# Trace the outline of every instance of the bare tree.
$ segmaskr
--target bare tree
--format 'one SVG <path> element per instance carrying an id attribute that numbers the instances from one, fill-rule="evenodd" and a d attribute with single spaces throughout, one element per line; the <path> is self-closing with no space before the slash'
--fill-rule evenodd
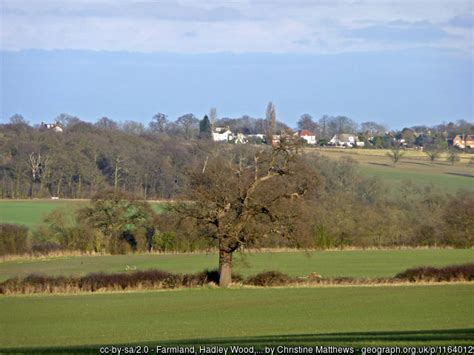
<path id="1" fill-rule="evenodd" d="M 203 235 L 214 239 L 218 242 L 219 256 L 220 285 L 225 287 L 231 283 L 232 259 L 233 253 L 242 247 L 255 245 L 259 240 L 275 235 L 282 235 L 289 238 L 304 236 L 303 226 L 308 224 L 301 219 L 305 198 L 319 181 L 317 173 L 308 173 L 309 164 L 302 164 L 298 152 L 298 144 L 293 137 L 283 137 L 280 144 L 271 150 L 253 151 L 248 147 L 239 147 L 222 151 L 206 159 L 201 166 L 197 166 L 191 175 L 188 198 L 194 202 L 175 205 L 173 209 L 184 219 L 190 219 L 196 223 Z"/>
<path id="2" fill-rule="evenodd" d="M 306 114 L 301 115 L 301 116 L 297 124 L 298 124 L 298 129 L 303 130 L 308 130 L 316 134 L 318 130 L 318 124 L 315 122 L 310 114 L 304 113 Z"/>
<path id="3" fill-rule="evenodd" d="M 457 148 L 452 148 L 448 150 L 448 152 L 447 161 L 451 163 L 451 165 L 452 165 L 456 164 L 454 163 L 460 161 L 460 158 L 457 150 L 455 149 Z"/>
<path id="4" fill-rule="evenodd" d="M 393 147 L 387 154 L 387 155 L 392 161 L 394 166 L 396 165 L 401 158 L 406 153 L 399 147 L 401 146 L 395 146 L 397 147 Z"/>
<path id="5" fill-rule="evenodd" d="M 166 127 L 168 123 L 167 115 L 166 115 L 162 113 L 156 113 L 153 117 L 151 122 L 149 123 L 149 127 L 151 131 L 156 132 L 164 133 L 166 129 Z"/>
<path id="6" fill-rule="evenodd" d="M 115 159 L 114 170 L 114 191 L 116 192 L 118 188 L 118 185 L 120 177 L 120 173 L 122 169 L 122 168 L 121 164 L 123 163 L 123 159 L 121 159 L 118 155 Z"/>
<path id="7" fill-rule="evenodd" d="M 273 137 L 275 133 L 276 127 L 276 114 L 275 105 L 270 101 L 267 106 L 266 113 L 266 136 L 267 144 L 271 145 L 273 141 Z"/>
<path id="8" fill-rule="evenodd" d="M 209 119 L 211 123 L 212 128 L 214 129 L 215 124 L 217 120 L 217 109 L 213 107 L 213 108 L 210 109 L 209 114 Z"/>
<path id="9" fill-rule="evenodd" d="M 33 152 L 29 154 L 28 159 L 29 166 L 32 176 L 30 188 L 30 197 L 32 197 L 33 191 L 33 186 L 36 182 L 40 182 L 42 188 L 43 178 L 47 175 L 49 167 L 51 160 L 48 155 L 44 156 L 41 155 L 41 151 L 37 153 Z"/>
<path id="10" fill-rule="evenodd" d="M 425 154 L 427 155 L 429 160 L 432 162 L 439 158 L 441 152 L 439 148 L 435 147 L 426 146 L 424 150 Z"/>
<path id="11" fill-rule="evenodd" d="M 195 115 L 190 113 L 179 117 L 176 121 L 176 123 L 182 126 L 184 130 L 185 136 L 187 140 L 191 139 L 193 136 L 193 131 L 197 130 L 197 125 L 200 121 L 194 116 Z"/>

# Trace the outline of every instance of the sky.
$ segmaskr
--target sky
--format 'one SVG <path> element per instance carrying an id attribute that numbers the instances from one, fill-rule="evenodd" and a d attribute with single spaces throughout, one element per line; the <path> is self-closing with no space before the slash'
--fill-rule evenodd
<path id="1" fill-rule="evenodd" d="M 317 118 L 323 115 L 345 115 L 359 122 L 375 120 L 393 128 L 422 124 L 433 124 L 461 119 L 473 121 L 474 45 L 474 2 L 470 0 L 401 0 L 291 1 L 269 0 L 213 1 L 51 0 L 0 0 L 0 120 L 4 121 L 17 112 L 31 122 L 52 121 L 59 113 L 70 113 L 90 122 L 106 116 L 119 121 L 135 120 L 147 123 L 156 112 L 163 112 L 172 119 L 189 112 L 201 117 L 215 106 L 220 117 L 264 116 L 268 101 L 275 102 L 278 118 L 294 127 L 301 114 L 308 113 Z"/>

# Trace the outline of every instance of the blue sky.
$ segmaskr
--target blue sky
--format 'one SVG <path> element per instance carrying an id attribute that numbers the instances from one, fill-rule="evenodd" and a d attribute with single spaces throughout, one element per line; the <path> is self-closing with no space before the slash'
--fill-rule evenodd
<path id="1" fill-rule="evenodd" d="M 244 114 L 261 117 L 269 100 L 276 103 L 278 118 L 293 126 L 300 115 L 307 112 L 317 118 L 324 114 L 349 116 L 357 121 L 376 120 L 394 128 L 424 123 L 429 124 L 458 119 L 473 120 L 474 6 L 472 1 L 364 1 L 266 1 L 135 1 L 85 0 L 81 1 L 33 0 L 0 0 L 0 43 L 1 119 L 5 121 L 14 113 L 21 113 L 32 122 L 52 120 L 58 113 L 66 112 L 90 121 L 105 116 L 121 121 L 131 119 L 147 122 L 155 112 L 163 112 L 174 118 L 190 111 L 201 117 L 212 107 L 217 107 L 220 116 L 240 116 Z"/>

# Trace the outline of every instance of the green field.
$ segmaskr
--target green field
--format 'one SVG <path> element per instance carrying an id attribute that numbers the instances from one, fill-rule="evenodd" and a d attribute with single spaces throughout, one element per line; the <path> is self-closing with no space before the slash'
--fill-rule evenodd
<path id="1" fill-rule="evenodd" d="M 32 228 L 41 223 L 44 217 L 57 208 L 75 208 L 83 206 L 87 204 L 87 200 L 0 200 L 0 223 L 5 223 L 22 224 Z M 151 204 L 156 211 L 162 210 L 162 203 L 152 202 Z"/>
<path id="2" fill-rule="evenodd" d="M 245 276 L 263 271 L 278 270 L 294 276 L 304 276 L 314 272 L 326 277 L 346 276 L 351 277 L 390 277 L 408 268 L 423 265 L 440 266 L 470 262 L 474 262 L 474 249 L 416 249 L 414 250 L 380 250 L 328 251 L 302 252 L 249 253 L 237 255 L 234 261 L 235 271 Z M 93 272 L 116 272 L 125 271 L 127 266 L 142 270 L 153 268 L 157 268 L 173 272 L 188 273 L 217 268 L 218 263 L 217 254 L 170 254 L 166 255 L 152 254 L 140 254 L 109 256 L 44 257 L 44 258 L 9 260 L 0 262 L 0 281 L 16 276 L 24 276 L 31 273 L 42 273 L 50 275 L 82 275 Z"/>
<path id="3" fill-rule="evenodd" d="M 0 348 L 32 347 L 97 346 L 109 344 L 180 343 L 244 344 L 261 346 L 279 343 L 304 345 L 317 344 L 353 344 L 357 345 L 382 344 L 466 344 L 474 342 L 474 284 L 464 285 L 412 286 L 394 287 L 355 287 L 256 289 L 208 289 L 108 294 L 34 296 L 0 296 L 0 317 L 2 324 L 0 335 Z"/>
<path id="4" fill-rule="evenodd" d="M 329 148 L 313 148 L 306 151 L 311 154 L 321 154 L 331 159 L 352 158 L 358 162 L 360 172 L 365 175 L 378 177 L 394 190 L 398 189 L 408 181 L 419 186 L 432 186 L 446 192 L 454 193 L 459 190 L 474 191 L 474 168 L 467 163 L 474 155 L 470 154 L 461 154 L 461 161 L 453 165 L 441 159 L 434 162 L 429 162 L 425 154 L 419 151 L 407 151 L 395 168 L 391 161 L 386 155 L 388 150 L 345 149 Z M 79 206 L 85 204 L 87 200 L 0 200 L 0 223 L 8 223 L 23 224 L 29 227 L 36 227 L 46 215 L 56 208 L 72 206 Z M 153 207 L 159 212 L 162 208 L 162 203 L 152 202 Z"/>
<path id="5" fill-rule="evenodd" d="M 306 150 L 311 153 L 318 153 L 332 159 L 351 158 L 358 162 L 360 166 L 360 172 L 365 175 L 378 177 L 390 186 L 397 188 L 408 181 L 420 186 L 432 186 L 441 190 L 453 193 L 461 189 L 470 191 L 474 191 L 474 168 L 468 164 L 469 159 L 474 157 L 472 154 L 461 154 L 461 161 L 453 165 L 445 161 L 443 157 L 434 162 L 430 162 L 425 154 L 419 151 L 407 151 L 396 166 L 394 167 L 389 157 L 385 156 L 389 151 L 385 150 L 343 149 L 325 148 L 309 150 Z"/>

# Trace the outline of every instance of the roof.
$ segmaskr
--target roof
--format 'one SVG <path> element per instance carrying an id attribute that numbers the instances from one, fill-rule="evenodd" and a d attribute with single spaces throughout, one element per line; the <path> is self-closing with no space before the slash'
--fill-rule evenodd
<path id="1" fill-rule="evenodd" d="M 474 135 L 456 135 L 455 140 L 456 138 L 465 139 L 474 140 Z"/>
<path id="2" fill-rule="evenodd" d="M 336 133 L 335 138 L 340 140 L 341 141 L 348 141 L 350 137 L 356 138 L 356 136 L 352 134 L 337 134 Z"/>
<path id="3" fill-rule="evenodd" d="M 300 130 L 299 132 L 298 130 L 298 134 L 301 138 L 301 136 L 312 136 L 316 135 L 312 132 L 308 130 Z"/>

